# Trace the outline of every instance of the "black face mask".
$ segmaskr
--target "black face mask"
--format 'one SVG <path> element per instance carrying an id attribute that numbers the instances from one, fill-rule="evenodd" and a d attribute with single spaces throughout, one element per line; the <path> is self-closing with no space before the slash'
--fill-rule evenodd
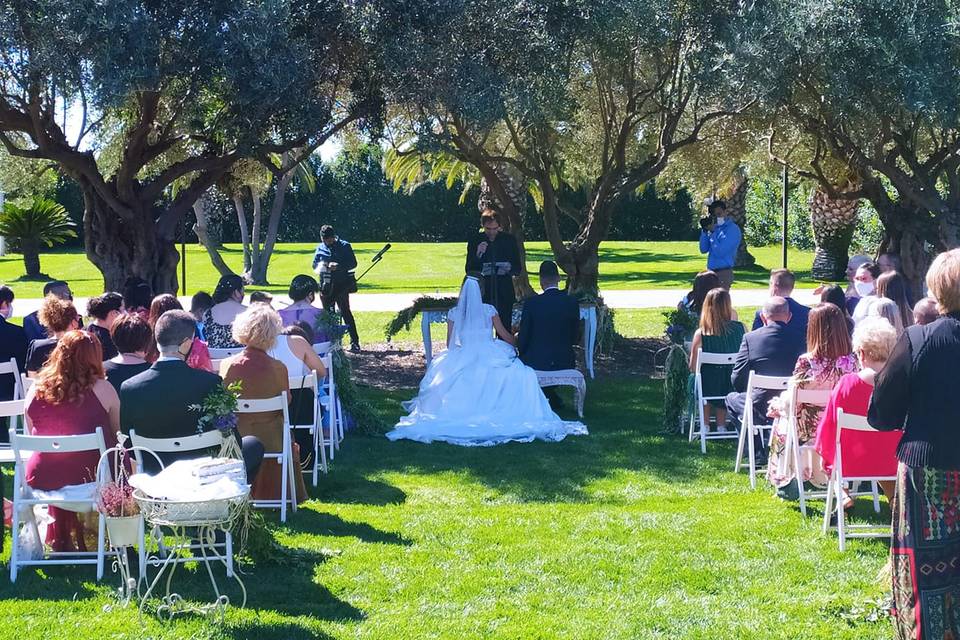
<path id="1" fill-rule="evenodd" d="M 180 349 L 180 347 L 178 347 L 178 352 L 184 359 L 185 360 L 189 359 L 190 354 L 192 353 L 193 344 L 193 340 L 191 337 L 190 344 L 186 353 L 183 353 Z"/>

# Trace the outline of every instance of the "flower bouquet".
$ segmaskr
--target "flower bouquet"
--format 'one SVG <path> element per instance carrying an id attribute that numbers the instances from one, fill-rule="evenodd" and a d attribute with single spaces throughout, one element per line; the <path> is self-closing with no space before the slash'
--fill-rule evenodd
<path id="1" fill-rule="evenodd" d="M 194 404 L 187 407 L 192 411 L 200 413 L 197 424 L 197 433 L 204 433 L 212 428 L 221 431 L 224 435 L 231 434 L 237 425 L 236 411 L 238 406 L 238 399 L 242 389 L 241 381 L 236 381 L 226 386 L 218 385 L 205 397 L 202 404 Z"/>
<path id="2" fill-rule="evenodd" d="M 117 480 L 104 483 L 98 488 L 97 503 L 97 509 L 105 519 L 105 523 L 111 546 L 116 547 L 130 546 L 137 543 L 139 536 L 141 516 L 139 506 L 133 496 L 133 487 L 128 483 L 125 470 L 119 465 L 120 469 L 116 475 Z"/>
<path id="3" fill-rule="evenodd" d="M 697 327 L 698 321 L 696 315 L 685 309 L 676 309 L 662 313 L 667 323 L 666 330 L 666 334 L 673 344 L 682 344 L 687 340 L 691 339 Z"/>

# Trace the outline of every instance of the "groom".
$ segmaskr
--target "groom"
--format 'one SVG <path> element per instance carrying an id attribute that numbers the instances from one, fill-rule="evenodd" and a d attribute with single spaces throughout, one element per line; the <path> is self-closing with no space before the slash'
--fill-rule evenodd
<path id="1" fill-rule="evenodd" d="M 580 323 L 578 301 L 559 289 L 560 274 L 557 265 L 552 261 L 546 261 L 540 264 L 539 272 L 542 294 L 529 298 L 524 302 L 518 336 L 518 350 L 521 361 L 537 371 L 552 371 L 575 368 L 576 364 L 573 346 L 578 342 Z M 548 387 L 543 390 L 553 406 L 559 406 L 559 399 L 553 387 Z"/>

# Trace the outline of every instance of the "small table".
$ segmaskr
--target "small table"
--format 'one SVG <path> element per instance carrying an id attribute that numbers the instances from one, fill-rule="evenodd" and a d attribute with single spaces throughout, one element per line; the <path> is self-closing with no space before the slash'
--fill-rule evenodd
<path id="1" fill-rule="evenodd" d="M 575 369 L 565 369 L 567 370 L 545 371 L 536 371 L 538 382 L 541 387 L 550 386 L 570 386 L 574 388 L 576 408 L 579 417 L 583 418 L 583 408 L 586 391 L 586 384 L 585 379 L 582 373 Z"/>
<path id="2" fill-rule="evenodd" d="M 594 357 L 597 335 L 597 309 L 595 303 L 580 304 L 580 318 L 584 324 L 584 343 L 586 367 L 592 380 L 595 376 L 594 367 Z M 436 308 L 421 310 L 421 326 L 426 363 L 428 367 L 432 359 L 432 343 L 430 327 L 432 323 L 446 323 L 450 308 Z"/>

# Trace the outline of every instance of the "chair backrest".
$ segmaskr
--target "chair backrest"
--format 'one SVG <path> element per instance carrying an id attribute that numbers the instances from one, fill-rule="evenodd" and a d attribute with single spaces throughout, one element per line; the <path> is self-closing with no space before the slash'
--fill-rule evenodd
<path id="1" fill-rule="evenodd" d="M 898 431 L 879 431 L 870 426 L 866 417 L 845 412 L 838 406 L 837 416 L 835 466 L 844 478 L 867 478 L 871 477 L 891 479 L 896 478 L 898 463 L 896 452 L 902 432 Z"/>
<path id="2" fill-rule="evenodd" d="M 131 446 L 144 448 L 156 452 L 166 453 L 173 452 L 185 452 L 208 449 L 223 445 L 223 435 L 219 430 L 215 429 L 198 434 L 193 434 L 188 436 L 167 438 L 150 438 L 137 435 L 135 429 L 131 429 L 129 433 Z"/>
<path id="3" fill-rule="evenodd" d="M 219 374 L 221 364 L 223 361 L 223 359 L 211 359 L 211 365 L 213 372 Z"/>
<path id="4" fill-rule="evenodd" d="M 209 348 L 211 360 L 222 360 L 237 354 L 243 351 L 243 347 L 238 347 L 236 348 Z"/>
<path id="5" fill-rule="evenodd" d="M 317 343 L 313 345 L 313 349 L 318 356 L 321 356 L 330 352 L 332 347 L 332 342 L 327 341 L 325 342 Z"/>
<path id="6" fill-rule="evenodd" d="M 20 386 L 22 393 L 21 397 L 25 397 L 26 393 L 35 383 L 35 379 L 27 376 L 26 373 L 20 373 Z"/>
<path id="7" fill-rule="evenodd" d="M 316 373 L 314 372 L 304 376 L 290 376 L 289 378 L 288 385 L 291 391 L 299 389 L 311 389 L 316 390 L 317 386 Z"/>
<path id="8" fill-rule="evenodd" d="M 756 389 L 760 389 L 774 391 L 780 391 L 787 390 L 791 379 L 791 376 L 775 376 L 763 375 L 750 371 L 748 378 L 747 394 Z"/>
<path id="9" fill-rule="evenodd" d="M 287 403 L 287 396 L 285 391 L 279 395 L 274 397 L 263 399 L 238 399 L 238 404 L 237 413 L 243 414 L 260 413 L 278 411 L 283 411 L 286 415 Z"/>
<path id="10" fill-rule="evenodd" d="M 93 433 L 72 435 L 52 436 L 39 436 L 18 434 L 15 429 L 9 429 L 10 443 L 15 453 L 15 461 L 21 462 L 20 454 L 24 451 L 51 453 L 63 453 L 93 451 L 98 451 L 101 455 L 106 450 L 102 427 L 97 427 Z"/>
<path id="11" fill-rule="evenodd" d="M 825 407 L 828 403 L 833 390 L 830 389 L 804 389 L 795 387 L 794 392 L 795 403 L 802 405 Z"/>
<path id="12" fill-rule="evenodd" d="M 24 415 L 25 409 L 25 401 L 21 399 L 16 400 L 0 401 L 0 417 L 11 417 Z"/>
<path id="13" fill-rule="evenodd" d="M 9 361 L 4 362 L 0 362 L 0 375 L 13 375 L 14 379 L 14 399 L 19 399 L 24 397 L 25 389 L 22 385 L 20 372 L 17 364 L 15 358 L 10 358 Z"/>
<path id="14" fill-rule="evenodd" d="M 698 371 L 702 365 L 716 365 L 729 366 L 734 364 L 736 359 L 737 353 L 719 353 L 705 352 L 701 349 L 698 349 L 697 366 Z"/>
<path id="15" fill-rule="evenodd" d="M 870 425 L 866 417 L 849 413 L 845 413 L 842 408 L 837 408 L 837 426 L 836 439 L 839 444 L 841 432 L 843 429 L 850 430 L 873 432 L 879 432 Z"/>

